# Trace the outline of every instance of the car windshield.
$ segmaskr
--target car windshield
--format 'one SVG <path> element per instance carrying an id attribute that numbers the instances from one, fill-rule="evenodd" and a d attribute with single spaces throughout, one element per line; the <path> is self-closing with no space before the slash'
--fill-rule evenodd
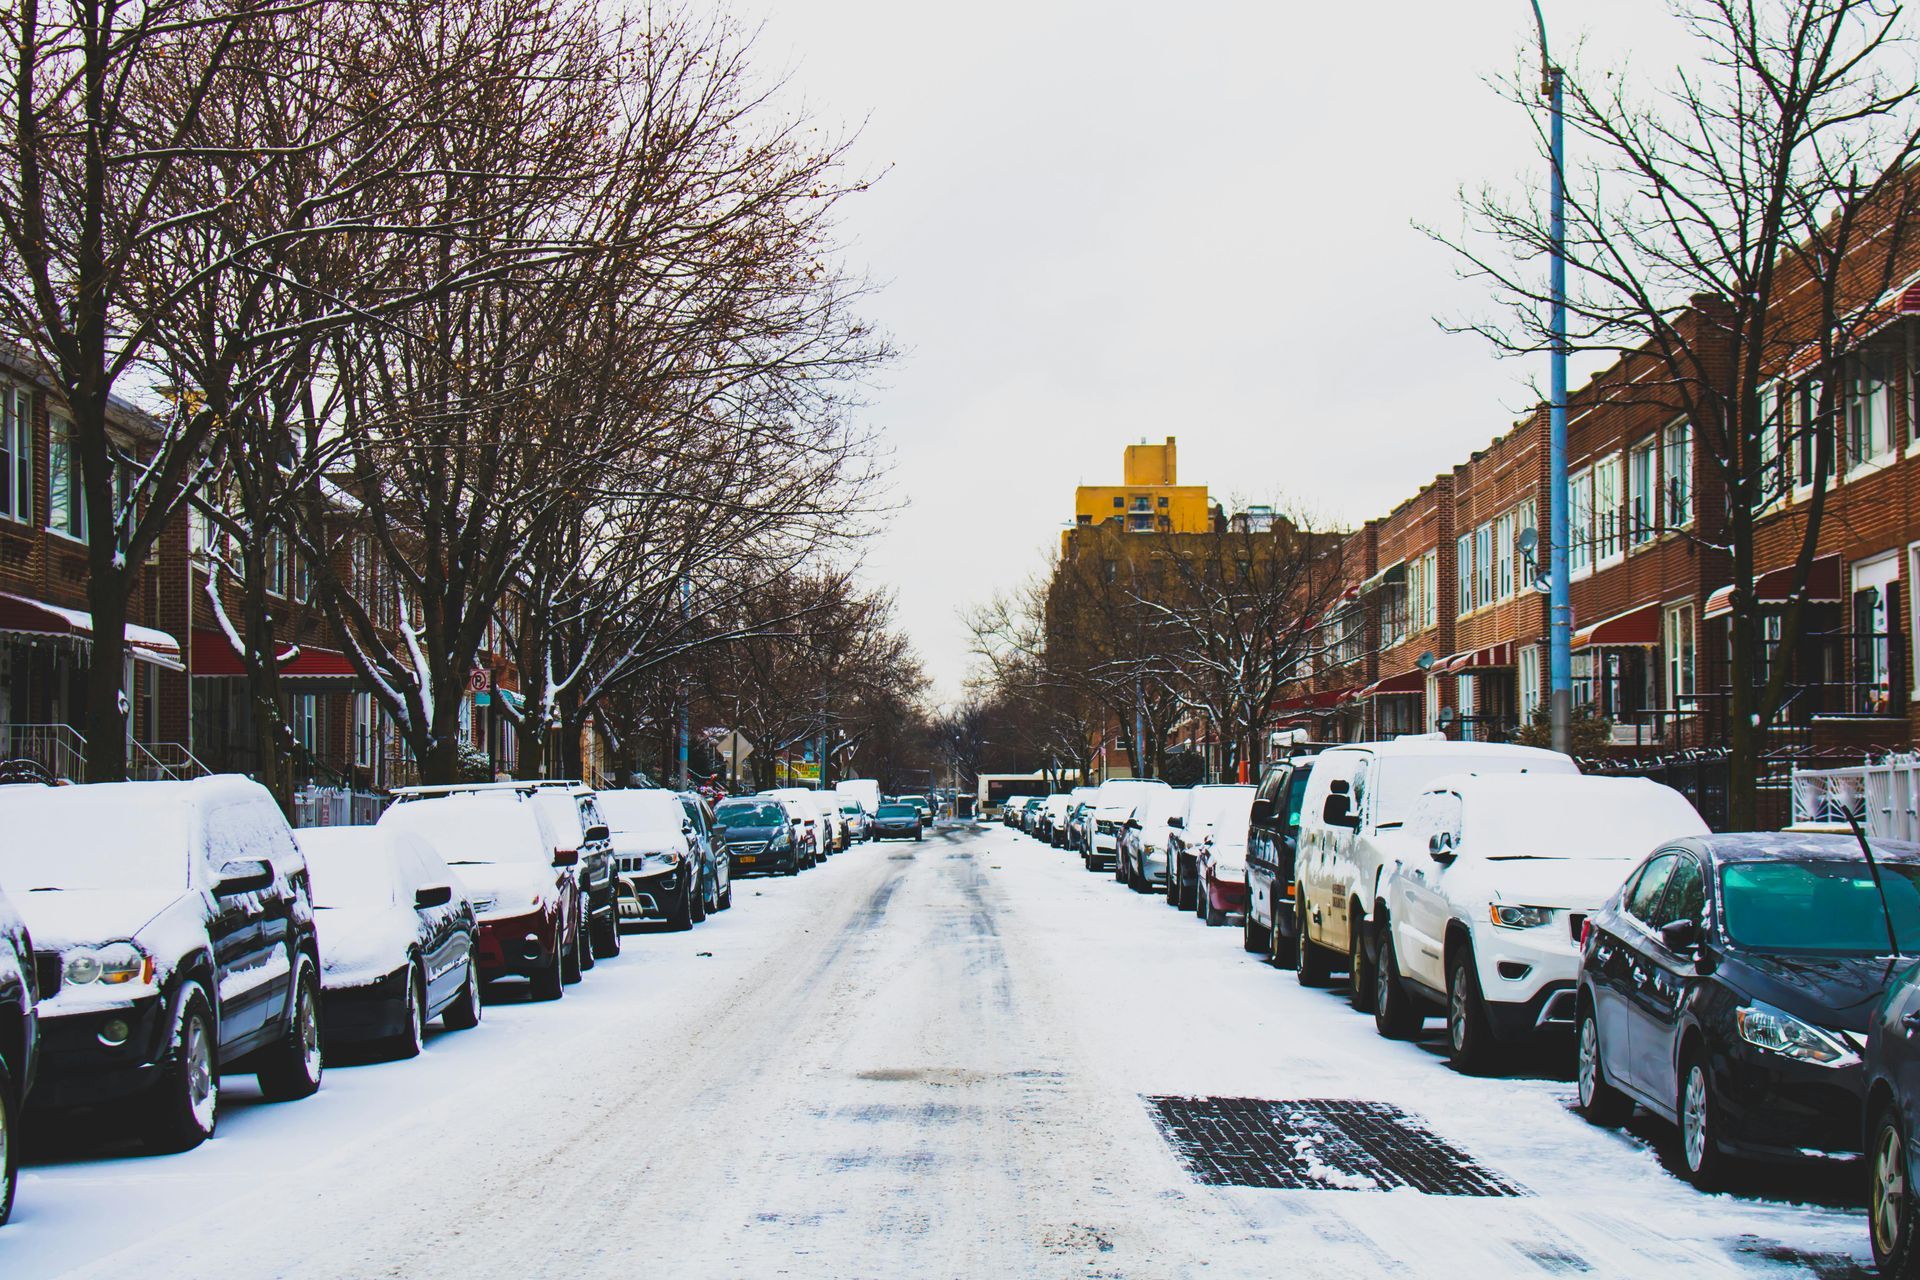
<path id="1" fill-rule="evenodd" d="M 309 868 L 313 906 L 317 908 L 368 908 L 392 905 L 395 899 L 395 855 L 387 839 L 370 827 L 330 829 L 312 829 L 298 833 L 297 840 Z"/>
<path id="2" fill-rule="evenodd" d="M 678 831 L 686 815 L 677 796 L 666 790 L 631 789 L 599 793 L 597 798 L 601 812 L 612 832 L 629 832 L 656 830 Z"/>
<path id="3" fill-rule="evenodd" d="M 185 889 L 189 878 L 188 810 L 183 797 L 160 790 L 177 784 L 131 784 L 56 788 L 24 784 L 0 789 L 0 828 L 7 834 L 0 842 L 0 883 L 16 895 L 41 890 Z"/>
<path id="4" fill-rule="evenodd" d="M 383 814 L 378 826 L 416 834 L 437 852 L 448 865 L 522 864 L 549 865 L 553 856 L 531 806 L 512 795 L 487 794 L 455 795 L 396 803 Z"/>
<path id="5" fill-rule="evenodd" d="M 716 810 L 716 821 L 720 826 L 740 829 L 783 826 L 786 821 L 785 813 L 779 805 L 772 802 L 744 800 L 723 802 Z"/>
<path id="6" fill-rule="evenodd" d="M 918 811 L 915 807 L 907 804 L 886 804 L 879 807 L 877 817 L 885 819 L 903 819 L 912 818 L 917 819 Z"/>
<path id="7" fill-rule="evenodd" d="M 1729 938 L 1742 947 L 1782 952 L 1884 954 L 1887 950 L 1887 914 L 1891 915 L 1901 952 L 1920 952 L 1920 865 L 1880 863 L 1881 879 L 1885 887 L 1885 911 L 1871 871 L 1864 860 L 1850 861 L 1760 861 L 1729 863 L 1720 870 L 1724 923 Z"/>
<path id="8" fill-rule="evenodd" d="M 569 847 L 577 847 L 584 839 L 584 822 L 578 799 L 571 792 L 555 788 L 540 788 L 534 792 L 533 803 L 551 830 L 560 834 Z"/>
<path id="9" fill-rule="evenodd" d="M 1287 826 L 1288 830 L 1298 830 L 1306 789 L 1311 776 L 1311 769 L 1305 767 L 1296 769 L 1290 782 L 1286 796 Z"/>
<path id="10" fill-rule="evenodd" d="M 1143 781 L 1124 780 L 1105 784 L 1100 791 L 1098 802 L 1101 808 L 1136 808 L 1149 798 L 1151 793 L 1169 790 L 1164 784 L 1156 785 Z"/>
<path id="11" fill-rule="evenodd" d="M 1187 824 L 1190 828 L 1211 825 L 1245 825 L 1248 820 L 1255 788 L 1248 786 L 1199 788 L 1194 792 Z"/>

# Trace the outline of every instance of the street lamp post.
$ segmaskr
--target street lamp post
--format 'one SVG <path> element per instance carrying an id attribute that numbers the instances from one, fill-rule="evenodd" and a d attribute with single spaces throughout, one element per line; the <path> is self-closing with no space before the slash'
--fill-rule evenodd
<path id="1" fill-rule="evenodd" d="M 1551 746 L 1564 754 L 1572 750 L 1571 715 L 1571 611 L 1569 580 L 1569 492 L 1567 446 L 1567 369 L 1568 359 L 1564 193 L 1564 146 L 1562 72 L 1550 59 L 1545 23 L 1539 0 L 1531 0 L 1541 41 L 1542 91 L 1550 105 L 1550 258 L 1551 332 L 1549 486 L 1549 659 Z"/>

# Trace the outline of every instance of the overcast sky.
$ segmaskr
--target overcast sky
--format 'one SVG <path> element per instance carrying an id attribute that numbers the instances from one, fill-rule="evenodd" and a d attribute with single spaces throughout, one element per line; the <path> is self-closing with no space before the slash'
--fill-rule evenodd
<path id="1" fill-rule="evenodd" d="M 970 666 L 961 611 L 1038 571 L 1072 513 L 1076 483 L 1118 483 L 1124 444 L 1177 436 L 1181 481 L 1207 484 L 1221 500 L 1271 501 L 1349 525 L 1383 512 L 1502 431 L 1531 404 L 1544 362 L 1497 360 L 1479 338 L 1445 334 L 1434 321 L 1486 313 L 1487 294 L 1413 224 L 1458 225 L 1458 188 L 1538 180 L 1525 119 L 1484 83 L 1512 66 L 1533 29 L 1528 0 L 1401 0 L 1383 4 L 981 2 L 933 6 L 878 0 L 737 0 L 730 11 L 761 30 L 758 64 L 790 80 L 822 120 L 860 127 L 859 163 L 886 176 L 846 208 L 849 259 L 882 286 L 867 309 L 902 347 L 869 411 L 894 452 L 894 486 L 906 505 L 867 558 L 871 578 L 896 590 L 901 616 L 936 683 L 934 702 L 955 696 Z M 1675 31 L 1661 0 L 1613 0 L 1601 7 L 1544 0 L 1557 54 L 1588 37 L 1588 60 L 1630 47 L 1637 65 L 1674 67 Z"/>

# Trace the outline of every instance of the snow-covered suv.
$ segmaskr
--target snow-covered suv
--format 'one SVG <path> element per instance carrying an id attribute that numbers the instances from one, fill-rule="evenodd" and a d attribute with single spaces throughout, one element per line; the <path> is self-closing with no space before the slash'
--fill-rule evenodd
<path id="1" fill-rule="evenodd" d="M 1377 921 L 1378 950 L 1373 993 L 1376 1024 L 1382 1035 L 1403 1038 L 1415 1033 L 1429 1010 L 1447 1014 L 1451 1055 L 1462 1069 L 1483 1069 L 1498 1055 L 1498 1044 L 1522 1039 L 1540 1027 L 1573 1022 L 1582 926 L 1647 853 L 1666 840 L 1706 833 L 1709 828 L 1682 794 L 1648 779 L 1571 776 L 1457 776 L 1436 781 L 1415 803 L 1405 829 L 1418 850 L 1390 868 Z"/>
<path id="2" fill-rule="evenodd" d="M 1117 853 L 1119 840 L 1125 824 L 1154 791 L 1170 789 L 1168 783 L 1152 779 L 1109 779 L 1101 784 L 1091 801 L 1092 810 L 1088 820 L 1088 843 L 1082 859 L 1089 870 L 1099 870 L 1110 866 Z"/>
<path id="3" fill-rule="evenodd" d="M 184 781 L 0 788 L 0 877 L 33 934 L 37 965 L 60 972 L 59 990 L 38 1005 L 41 1056 L 32 1102 L 35 1109 L 99 1106 L 125 1099 L 136 1127 L 157 1150 L 185 1150 L 214 1133 L 222 1073 L 257 1072 L 262 1093 L 275 1101 L 310 1096 L 321 1083 L 320 972 L 306 865 L 280 810 L 265 788 L 243 777 L 224 775 Z"/>
<path id="4" fill-rule="evenodd" d="M 1315 758 L 1303 798 L 1296 861 L 1296 972 L 1303 985 L 1323 985 L 1334 967 L 1346 967 L 1352 977 L 1351 996 L 1355 1009 L 1370 1010 L 1372 998 L 1369 964 L 1372 944 L 1369 927 L 1389 869 L 1409 848 L 1403 826 L 1414 802 L 1433 780 L 1455 774 L 1576 774 L 1578 766 L 1565 754 L 1529 747 L 1453 741 L 1425 736 L 1333 747 Z"/>

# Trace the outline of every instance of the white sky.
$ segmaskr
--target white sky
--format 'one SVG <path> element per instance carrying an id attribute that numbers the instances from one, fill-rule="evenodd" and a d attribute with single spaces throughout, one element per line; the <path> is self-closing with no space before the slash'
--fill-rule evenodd
<path id="1" fill-rule="evenodd" d="M 1525 120 L 1484 83 L 1512 65 L 1534 30 L 1527 0 L 1399 0 L 1373 5 L 1205 2 L 1176 6 L 1031 0 L 929 5 L 871 0 L 735 0 L 734 16 L 762 26 L 758 64 L 790 80 L 822 120 L 862 127 L 858 161 L 885 178 L 848 206 L 844 225 L 852 262 L 883 286 L 867 309 L 904 350 L 874 395 L 871 414 L 895 452 L 894 482 L 906 506 L 868 556 L 871 577 L 897 591 L 901 617 L 936 681 L 935 702 L 954 696 L 970 665 L 961 611 L 1038 570 L 1071 514 L 1076 483 L 1118 483 L 1125 443 L 1178 437 L 1181 481 L 1351 524 L 1383 512 L 1502 431 L 1533 401 L 1529 380 L 1545 381 L 1544 362 L 1498 361 L 1480 339 L 1443 333 L 1433 320 L 1484 314 L 1488 297 L 1412 224 L 1457 225 L 1459 188 L 1537 178 Z M 1567 60 L 1585 36 L 1588 62 L 1630 47 L 1637 65 L 1673 67 L 1676 31 L 1660 0 L 1544 1 L 1556 54 Z"/>

